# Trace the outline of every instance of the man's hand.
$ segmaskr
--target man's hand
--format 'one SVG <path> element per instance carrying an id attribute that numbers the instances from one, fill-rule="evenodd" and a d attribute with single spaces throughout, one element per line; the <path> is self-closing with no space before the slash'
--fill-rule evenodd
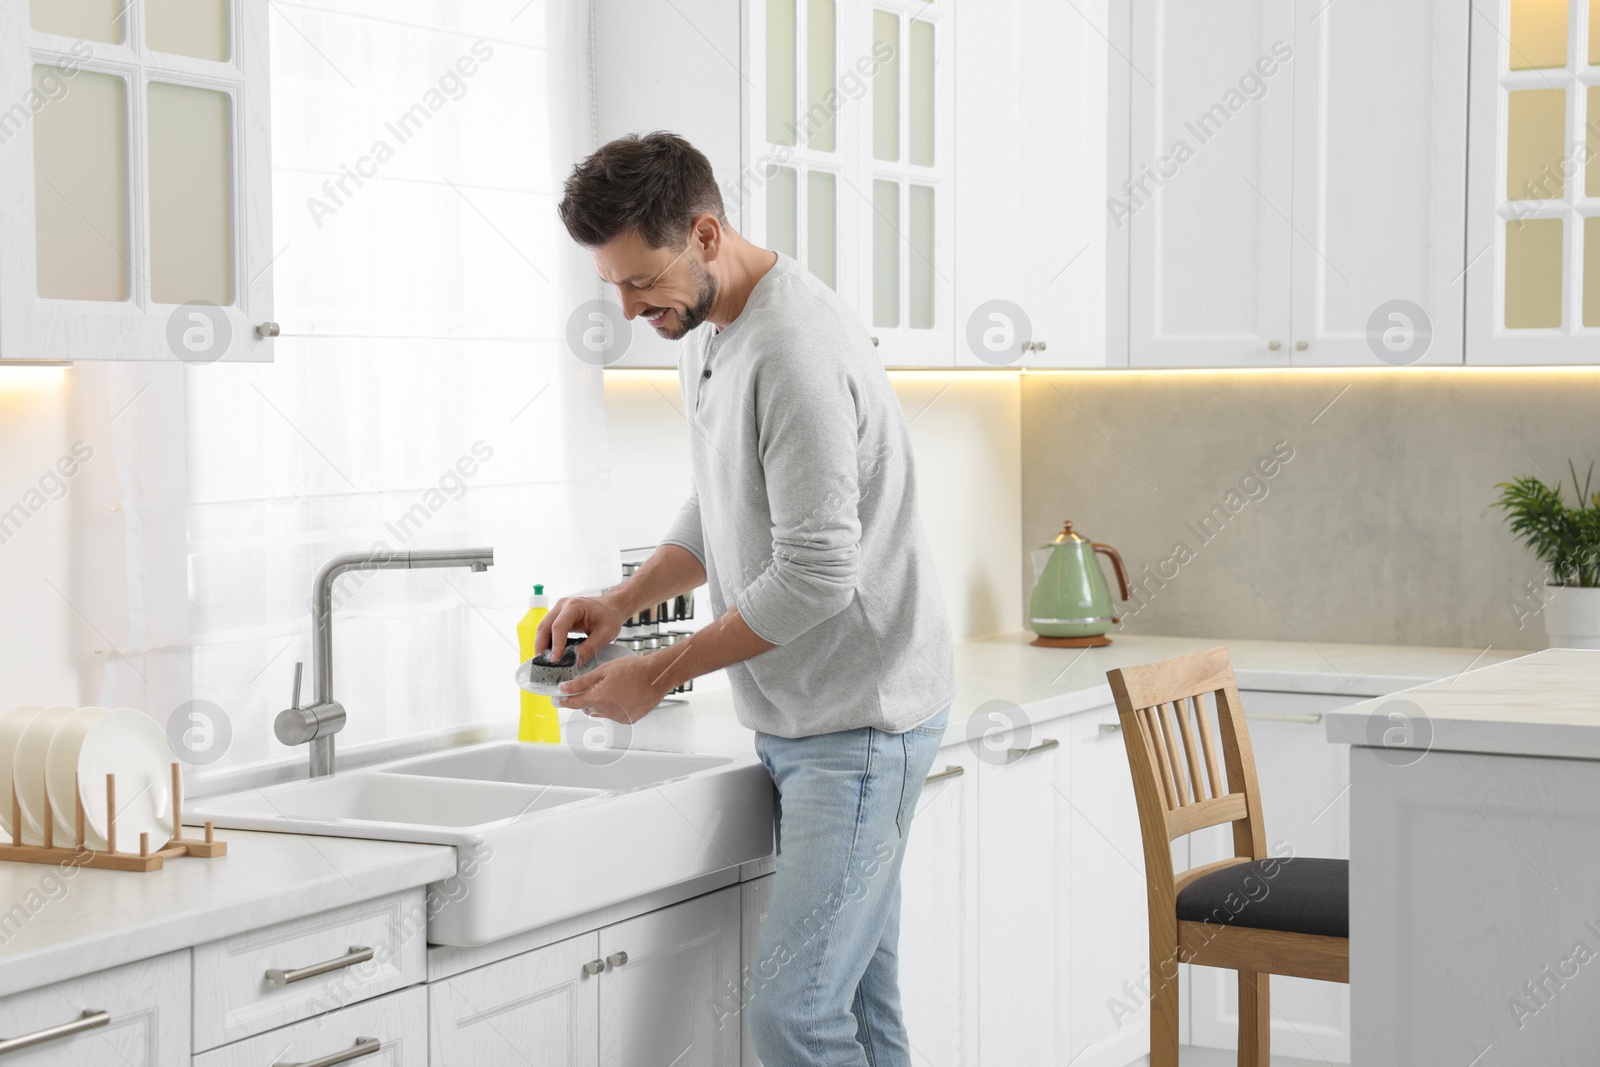
<path id="1" fill-rule="evenodd" d="M 561 684 L 559 702 L 561 707 L 581 709 L 591 716 L 629 724 L 636 723 L 657 706 L 672 688 L 663 669 L 665 661 L 657 655 L 627 656 L 601 665 L 586 674 Z"/>
<path id="2" fill-rule="evenodd" d="M 540 623 L 536 633 L 535 655 L 550 647 L 552 660 L 558 660 L 563 653 L 568 633 L 583 632 L 588 638 L 578 646 L 577 657 L 580 666 L 587 663 L 593 656 L 616 638 L 630 613 L 603 597 L 563 597 Z"/>

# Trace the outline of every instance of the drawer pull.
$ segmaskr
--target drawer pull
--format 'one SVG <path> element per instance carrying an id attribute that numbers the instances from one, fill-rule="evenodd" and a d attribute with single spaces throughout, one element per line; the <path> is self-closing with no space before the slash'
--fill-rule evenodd
<path id="1" fill-rule="evenodd" d="M 1039 743 L 1030 747 L 1008 749 L 1008 753 L 1013 761 L 1020 760 L 1028 756 L 1059 747 L 1059 740 L 1052 738 L 1046 738 Z"/>
<path id="2" fill-rule="evenodd" d="M 629 958 L 628 954 L 624 951 L 620 951 L 607 955 L 606 962 L 614 968 L 623 966 L 628 962 Z"/>
<path id="3" fill-rule="evenodd" d="M 582 968 L 587 975 L 594 976 L 600 974 L 605 970 L 606 965 L 604 960 L 600 959 L 595 959 L 584 964 Z"/>
<path id="4" fill-rule="evenodd" d="M 948 765 L 944 770 L 928 775 L 925 779 L 925 785 L 962 776 L 965 772 L 964 766 Z"/>
<path id="5" fill-rule="evenodd" d="M 1246 713 L 1245 718 L 1249 721 L 1299 723 L 1314 725 L 1322 722 L 1323 717 L 1322 713 L 1300 714 L 1254 714 Z"/>
<path id="6" fill-rule="evenodd" d="M 1122 728 L 1120 722 L 1115 723 L 1103 723 L 1099 724 L 1099 732 L 1103 734 L 1107 734 L 1120 732 Z"/>
<path id="7" fill-rule="evenodd" d="M 18 1037 L 0 1039 L 0 1054 L 17 1051 L 108 1025 L 111 1020 L 110 1013 L 103 1010 L 84 1010 L 79 1018 L 70 1022 L 46 1028 Z"/>
<path id="8" fill-rule="evenodd" d="M 372 1037 L 357 1037 L 354 1045 L 350 1048 L 338 1051 L 313 1060 L 295 1063 L 277 1062 L 272 1067 L 330 1067 L 378 1052 L 382 1044 L 379 1038 Z"/>
<path id="9" fill-rule="evenodd" d="M 320 963 L 296 969 L 270 969 L 265 972 L 265 979 L 280 987 L 373 959 L 373 949 L 362 946 L 351 946 L 346 955 Z"/>

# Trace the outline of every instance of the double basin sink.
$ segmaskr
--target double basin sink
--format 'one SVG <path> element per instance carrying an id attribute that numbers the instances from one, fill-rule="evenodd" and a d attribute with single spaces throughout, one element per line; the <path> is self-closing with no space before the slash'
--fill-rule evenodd
<path id="1" fill-rule="evenodd" d="M 458 875 L 429 887 L 428 940 L 436 944 L 474 946 L 637 897 L 686 880 L 769 855 L 773 842 L 772 783 L 761 763 L 719 756 L 507 742 L 494 742 L 186 803 L 187 820 L 210 820 L 220 827 L 452 845 L 458 848 Z"/>

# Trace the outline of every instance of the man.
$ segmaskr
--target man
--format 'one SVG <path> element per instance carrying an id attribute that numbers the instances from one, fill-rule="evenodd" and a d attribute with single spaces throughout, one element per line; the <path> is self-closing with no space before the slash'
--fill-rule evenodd
<path id="1" fill-rule="evenodd" d="M 680 340 L 680 381 L 690 432 L 694 490 L 656 552 L 632 577 L 600 597 L 562 599 L 540 627 L 536 646 L 561 651 L 568 631 L 588 634 L 578 651 L 583 662 L 616 636 L 627 616 L 706 582 L 716 621 L 668 652 L 610 662 L 564 686 L 563 704 L 621 722 L 638 722 L 673 688 L 696 675 L 727 667 L 739 721 L 756 732 L 756 751 L 776 783 L 778 864 L 758 959 L 742 983 L 756 1049 L 767 1067 L 900 1067 L 911 1063 L 898 997 L 897 968 L 900 863 L 919 792 L 940 742 L 954 693 L 952 644 L 946 614 L 917 510 L 912 454 L 905 419 L 865 329 L 836 294 L 786 256 L 754 246 L 729 227 L 709 161 L 680 136 L 656 133 L 610 142 L 574 168 L 559 210 L 570 236 L 590 250 L 601 278 L 616 287 L 626 316 L 643 318 L 662 336 Z"/>

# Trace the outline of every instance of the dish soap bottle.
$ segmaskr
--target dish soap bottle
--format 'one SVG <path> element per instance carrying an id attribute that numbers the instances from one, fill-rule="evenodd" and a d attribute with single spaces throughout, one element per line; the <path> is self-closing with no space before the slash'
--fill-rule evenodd
<path id="1" fill-rule="evenodd" d="M 518 740 L 525 742 L 560 743 L 559 719 L 555 705 L 549 697 L 519 689 L 521 698 Z M 529 609 L 517 626 L 517 632 L 521 662 L 525 662 L 536 654 L 536 634 L 540 623 L 548 613 L 548 600 L 542 584 L 535 584 L 529 600 Z"/>

